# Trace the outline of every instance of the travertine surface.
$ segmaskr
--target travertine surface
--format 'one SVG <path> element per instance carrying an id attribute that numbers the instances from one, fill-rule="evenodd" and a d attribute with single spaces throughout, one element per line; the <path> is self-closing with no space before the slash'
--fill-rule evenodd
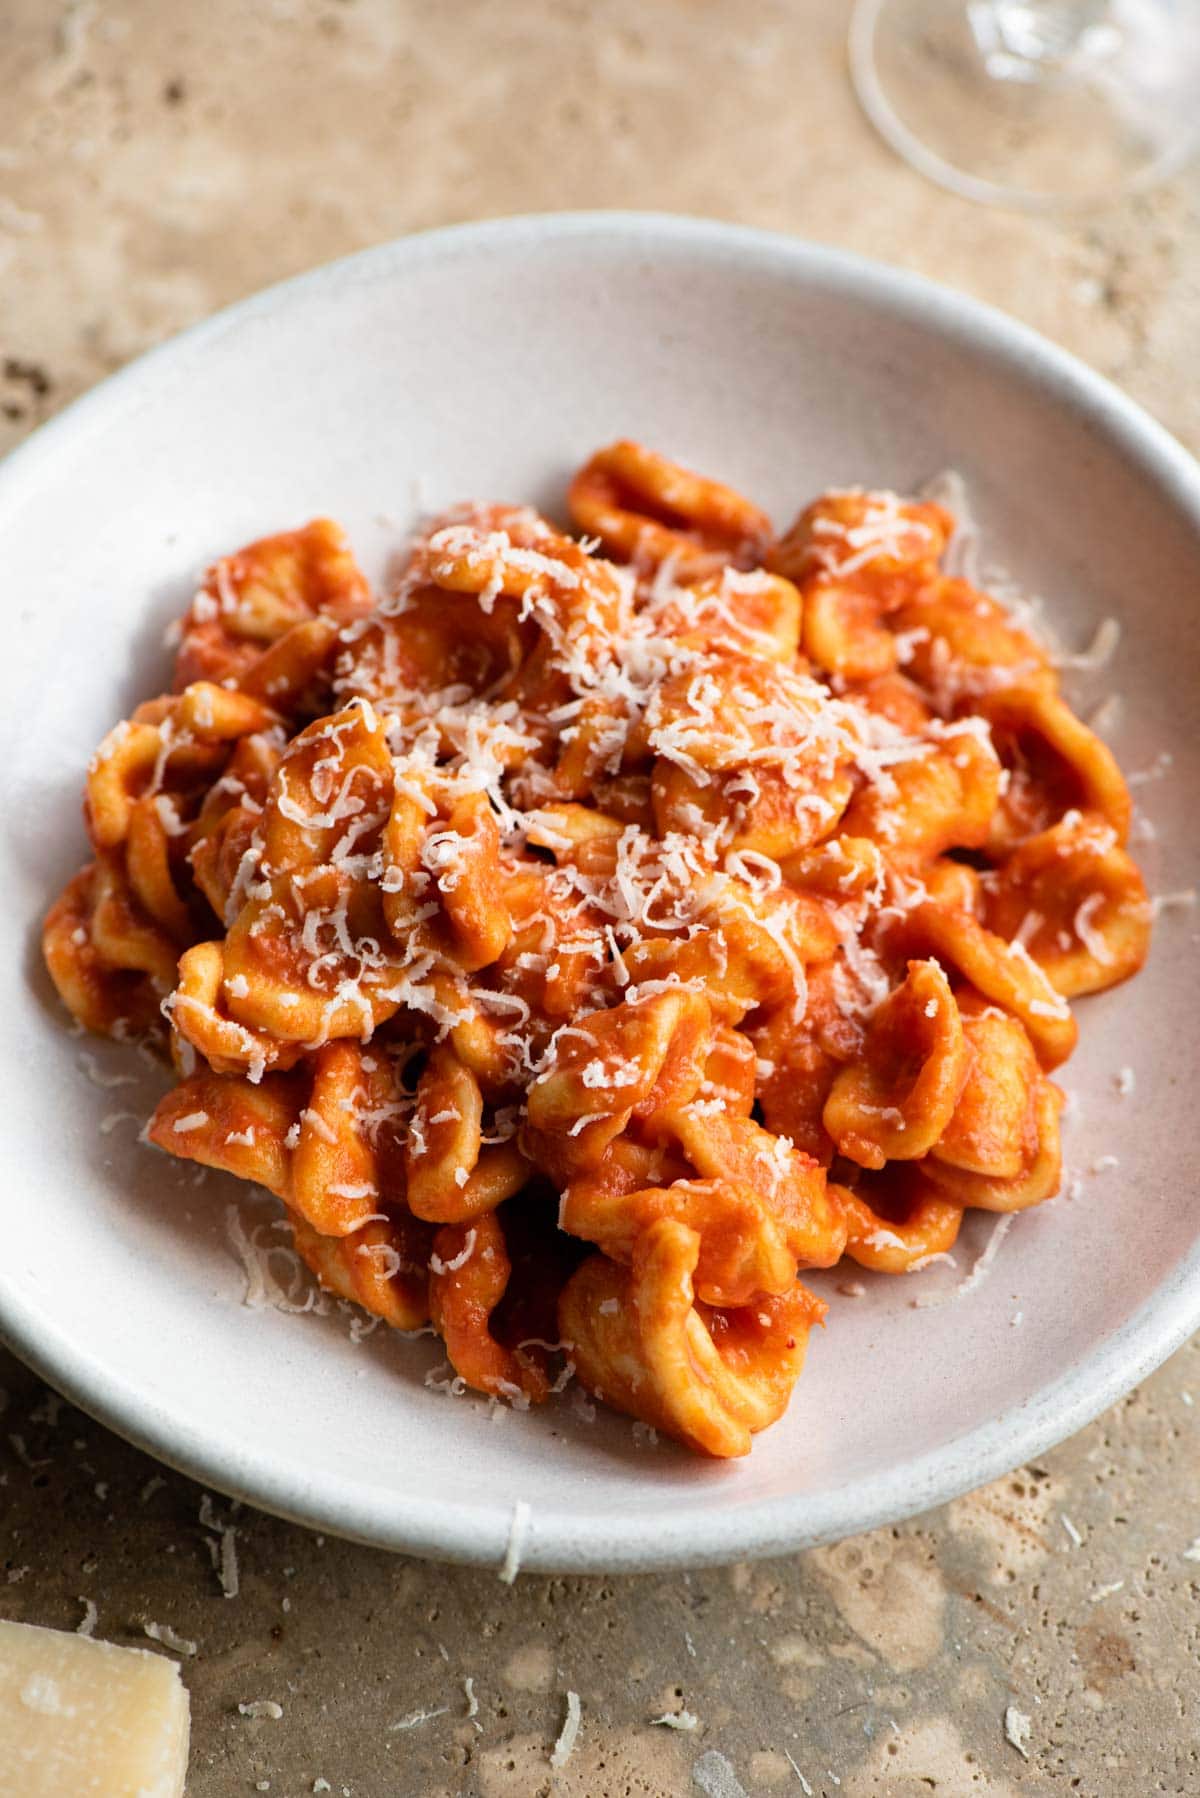
<path id="1" fill-rule="evenodd" d="M 10 1359 L 0 1369 L 9 1396 L 0 1432 L 0 1614 L 71 1629 L 94 1601 L 100 1635 L 135 1643 L 150 1620 L 196 1642 L 183 1667 L 194 1701 L 193 1798 L 269 1790 L 277 1798 L 327 1790 L 356 1798 L 512 1798 L 791 1792 L 853 1798 L 1079 1793 L 1088 1798 L 1200 1793 L 1200 1563 L 1185 1552 L 1199 1532 L 1200 1365 L 1195 1344 L 1138 1392 L 1043 1462 L 917 1522 L 791 1560 L 686 1576 L 603 1580 L 523 1579 L 510 1591 L 489 1574 L 421 1566 L 216 1505 L 237 1528 L 241 1595 L 223 1599 L 200 1520 L 201 1493 L 63 1406 Z M 978 210 L 931 189 L 895 162 L 860 120 L 844 79 L 844 0 L 259 0 L 4 1 L 0 21 L 0 450 L 120 362 L 228 301 L 291 272 L 412 228 L 492 213 L 574 206 L 643 206 L 706 213 L 806 234 L 923 270 L 1008 308 L 1120 382 L 1194 448 L 1200 445 L 1198 180 L 1074 223 Z M 569 1688 L 583 1700 L 577 1752 L 558 1774 L 548 1764 Z M 1029 1716 L 1026 1758 L 1004 1736 L 1007 1706 Z M 238 1701 L 276 1699 L 283 1720 L 246 1720 Z M 653 1726 L 650 1719 L 683 1706 L 698 1720 L 690 1732 Z"/>

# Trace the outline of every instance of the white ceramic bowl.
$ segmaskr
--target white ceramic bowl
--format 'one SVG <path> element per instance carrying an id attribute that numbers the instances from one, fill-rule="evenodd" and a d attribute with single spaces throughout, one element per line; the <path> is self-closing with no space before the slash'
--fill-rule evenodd
<path id="1" fill-rule="evenodd" d="M 419 1554 L 500 1564 L 518 1500 L 531 1507 L 523 1564 L 547 1570 L 643 1569 L 781 1552 L 899 1518 L 991 1478 L 1073 1431 L 1153 1368 L 1200 1322 L 1200 1265 L 1195 1202 L 1197 1018 L 1193 913 L 1163 915 L 1148 970 L 1132 985 L 1079 1006 L 1082 1043 L 1065 1076 L 1079 1101 L 1067 1144 L 1076 1169 L 1113 1154 L 1119 1165 L 1084 1181 L 1082 1193 L 1017 1218 L 984 1284 L 941 1309 L 914 1309 L 914 1293 L 954 1286 L 988 1237 L 990 1219 L 968 1221 L 957 1275 L 943 1266 L 912 1280 L 869 1279 L 857 1300 L 818 1280 L 835 1304 L 786 1417 L 734 1465 L 636 1446 L 627 1420 L 601 1414 L 590 1427 L 565 1405 L 490 1421 L 485 1405 L 425 1388 L 434 1348 L 377 1333 L 353 1347 L 343 1320 L 247 1310 L 222 1223 L 235 1183 L 194 1173 L 136 1145 L 135 1130 L 162 1081 L 131 1052 L 71 1037 L 39 966 L 36 932 L 45 904 L 85 852 L 78 805 L 83 762 L 105 729 L 165 678 L 161 636 L 208 557 L 324 511 L 343 520 L 373 574 L 416 510 L 476 494 L 559 506 L 568 472 L 595 446 L 626 433 L 745 489 L 783 521 L 826 484 L 914 486 L 949 464 L 967 477 L 989 550 L 1048 602 L 1061 637 L 1080 643 L 1110 614 L 1125 631 L 1113 671 L 1091 684 L 1125 696 L 1115 745 L 1127 769 L 1175 756 L 1167 775 L 1137 788 L 1159 835 L 1139 852 L 1154 892 L 1194 882 L 1200 471 L 1164 432 L 1097 376 L 1007 319 L 924 281 L 802 243 L 699 221 L 613 214 L 519 219 L 414 237 L 334 265 L 244 303 L 143 359 L 46 427 L 0 470 L 0 557 L 7 617 L 2 718 L 4 954 L 0 964 L 6 1181 L 0 1312 L 3 1336 L 58 1388 L 123 1434 L 214 1487 L 327 1530 Z M 105 1078 L 133 1069 L 137 1086 L 97 1086 L 80 1064 L 89 1053 Z M 1137 1091 L 1118 1098 L 1113 1076 L 1133 1065 Z"/>

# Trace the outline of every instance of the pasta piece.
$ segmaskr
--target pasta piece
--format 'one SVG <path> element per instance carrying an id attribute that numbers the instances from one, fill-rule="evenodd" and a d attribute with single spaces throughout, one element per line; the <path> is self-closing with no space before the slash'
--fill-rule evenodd
<path id="1" fill-rule="evenodd" d="M 698 475 L 629 440 L 620 440 L 592 457 L 571 483 L 569 502 L 572 518 L 580 531 L 598 538 L 607 552 L 647 570 L 668 562 L 684 576 L 708 574 L 725 562 L 748 569 L 760 561 L 772 534 L 769 518 L 730 487 Z"/>
<path id="2" fill-rule="evenodd" d="M 637 1002 L 626 1002 L 590 1017 L 585 1025 L 563 1027 L 556 1036 L 552 1064 L 535 1079 L 528 1092 L 525 1148 L 531 1159 L 553 1177 L 564 1181 L 597 1165 L 606 1147 L 626 1129 L 636 1110 L 651 1112 L 694 1097 L 703 1078 L 705 1045 L 710 1022 L 709 1006 L 699 995 L 680 989 Z"/>
<path id="3" fill-rule="evenodd" d="M 221 949 L 221 1001 L 235 1022 L 283 1044 L 316 1046 L 336 1036 L 354 1036 L 368 1041 L 377 1026 L 396 1012 L 406 995 L 402 953 L 390 944 L 380 890 L 334 864 L 274 876 L 260 885 L 230 926 Z M 186 1035 L 188 1026 L 176 1007 L 176 1020 Z"/>
<path id="4" fill-rule="evenodd" d="M 271 777 L 269 791 L 258 828 L 261 848 L 260 870 L 267 877 L 347 861 L 347 857 L 371 853 L 387 818 L 393 791 L 392 761 L 382 723 L 369 705 L 357 700 L 339 712 L 313 723 L 290 741 Z"/>
<path id="5" fill-rule="evenodd" d="M 1002 1212 L 1018 1210 L 1044 1201 L 1058 1190 L 1062 1170 L 1059 1123 L 1063 1102 L 1062 1090 L 1043 1077 L 1033 1088 L 1031 1126 L 1024 1142 L 1022 1164 L 1018 1173 L 1008 1178 L 962 1169 L 932 1155 L 924 1165 L 925 1173 L 935 1188 L 961 1205 Z"/>
<path id="6" fill-rule="evenodd" d="M 1022 1172 L 1031 1143 L 1037 1136 L 1035 1120 L 1042 1075 L 1027 1034 L 1019 1021 L 989 1005 L 980 995 L 961 988 L 955 997 L 968 1053 L 966 1078 L 951 1117 L 929 1152 L 933 1160 L 975 1174 L 1012 1179 Z"/>
<path id="7" fill-rule="evenodd" d="M 960 1015 L 943 970 L 934 962 L 909 962 L 906 981 L 892 992 L 872 1017 L 865 1038 L 862 1059 L 837 1072 L 823 1110 L 823 1124 L 840 1152 L 866 1168 L 881 1168 L 887 1160 L 915 1161 L 927 1153 L 950 1123 L 967 1077 L 968 1055 Z"/>
<path id="8" fill-rule="evenodd" d="M 1145 962 L 1149 947 L 1151 908 L 1141 875 L 1127 853 L 1117 845 L 1111 826 L 1091 816 L 1077 816 L 1025 840 L 1005 859 L 987 889 L 985 911 L 989 927 L 1010 941 L 1018 938 L 1058 992 L 1068 997 L 1104 990 L 1135 974 Z"/>
<path id="9" fill-rule="evenodd" d="M 388 1220 L 369 1221 L 351 1234 L 334 1238 L 317 1233 L 299 1214 L 289 1215 L 296 1251 L 326 1290 L 363 1308 L 398 1330 L 416 1331 L 430 1320 L 428 1263 L 431 1251 L 429 1227 L 401 1213 Z"/>
<path id="10" fill-rule="evenodd" d="M 799 652 L 802 611 L 801 596 L 792 582 L 760 570 L 744 573 L 728 565 L 718 574 L 699 576 L 686 587 L 669 587 L 652 591 L 643 613 L 656 630 L 681 647 L 702 655 L 714 653 L 749 654 L 790 666 Z"/>
<path id="11" fill-rule="evenodd" d="M 768 1217 L 778 1224 L 789 1249 L 803 1267 L 833 1266 L 842 1252 L 845 1234 L 839 1212 L 827 1193 L 824 1170 L 809 1156 L 794 1147 L 786 1137 L 774 1136 L 750 1118 L 738 1118 L 698 1107 L 675 1106 L 653 1120 L 656 1130 L 676 1141 L 689 1164 L 704 1177 L 743 1186 L 758 1197 Z"/>
<path id="12" fill-rule="evenodd" d="M 449 1224 L 439 1230 L 434 1240 L 429 1287 L 432 1319 L 445 1342 L 451 1364 L 468 1385 L 486 1394 L 542 1403 L 550 1386 L 543 1363 L 534 1353 L 502 1347 L 491 1331 L 491 1321 L 507 1289 L 512 1270 L 500 1218 L 489 1212 L 469 1223 Z"/>
<path id="13" fill-rule="evenodd" d="M 962 1205 L 924 1182 L 921 1171 L 923 1164 L 900 1164 L 899 1180 L 888 1174 L 887 1187 L 879 1191 L 866 1181 L 854 1189 L 842 1186 L 832 1187 L 848 1224 L 846 1254 L 865 1269 L 888 1274 L 901 1274 L 915 1271 L 953 1249 L 961 1227 Z"/>
<path id="14" fill-rule="evenodd" d="M 789 1248 L 783 1227 L 752 1187 L 728 1179 L 680 1180 L 664 1187 L 648 1187 L 629 1193 L 607 1194 L 567 1187 L 562 1204 L 561 1227 L 601 1248 L 611 1259 L 630 1264 L 637 1242 L 656 1219 L 669 1218 L 687 1226 L 699 1239 L 694 1283 L 699 1296 L 711 1305 L 747 1305 L 758 1292 L 786 1293 L 795 1285 L 797 1257 Z"/>
<path id="15" fill-rule="evenodd" d="M 1110 748 L 1078 719 L 1060 697 L 1042 687 L 1025 688 L 1012 686 L 978 700 L 978 711 L 986 718 L 1009 777 L 989 834 L 989 849 L 998 855 L 1057 822 L 1070 810 L 1094 811 L 1106 820 L 1121 845 L 1127 839 L 1132 801 Z"/>
<path id="16" fill-rule="evenodd" d="M 256 860 L 255 837 L 271 782 L 281 757 L 281 751 L 267 734 L 253 733 L 239 740 L 220 779 L 211 786 L 187 835 L 187 856 L 196 886 L 203 893 L 216 917 L 227 925 L 237 913 Z"/>
<path id="17" fill-rule="evenodd" d="M 341 625 L 367 612 L 372 595 L 337 525 L 319 518 L 298 530 L 263 538 L 213 564 L 184 619 L 175 672 L 176 691 L 197 680 L 220 682 L 245 677 L 266 648 L 317 614 L 325 614 Z"/>
<path id="18" fill-rule="evenodd" d="M 649 746 L 658 753 L 652 795 L 660 835 L 689 825 L 726 825 L 728 846 L 779 859 L 827 836 L 842 817 L 852 792 L 850 740 L 820 729 L 821 692 L 814 682 L 770 660 L 724 657 L 663 681 L 644 719 Z"/>
<path id="19" fill-rule="evenodd" d="M 135 802 L 147 794 L 206 786 L 218 777 L 232 746 L 242 737 L 273 726 L 276 714 L 256 700 L 208 682 L 195 682 L 176 697 L 140 708 L 134 719 L 109 733 L 89 764 L 84 812 L 93 841 L 99 850 L 111 850 L 126 841 Z"/>
<path id="20" fill-rule="evenodd" d="M 99 956 L 111 967 L 142 972 L 149 976 L 160 992 L 167 992 L 174 981 L 179 957 L 178 944 L 167 930 L 143 910 L 130 887 L 120 859 L 115 855 L 102 855 L 97 859 L 93 881 L 90 937 Z"/>
<path id="21" fill-rule="evenodd" d="M 938 505 L 900 503 L 893 494 L 854 490 L 826 495 L 807 508 L 771 553 L 771 566 L 800 583 L 804 609 L 803 650 L 817 668 L 845 681 L 864 682 L 890 674 L 897 662 L 896 642 L 884 620 L 913 589 L 932 577 L 949 534 L 950 518 Z"/>
<path id="22" fill-rule="evenodd" d="M 891 614 L 890 625 L 896 633 L 898 654 L 903 647 L 905 673 L 933 698 L 937 710 L 944 714 L 972 707 L 977 699 L 1016 683 L 1052 693 L 1058 685 L 1047 652 L 1016 624 L 997 601 L 958 577 L 937 577 L 920 587 Z"/>
<path id="23" fill-rule="evenodd" d="M 310 1226 L 324 1236 L 341 1237 L 352 1234 L 387 1205 L 403 1203 L 405 1195 L 403 1160 L 405 1104 L 398 1099 L 391 1062 L 385 1053 L 365 1054 L 359 1044 L 343 1040 L 324 1044 L 312 1057 L 312 1085 L 302 1114 L 292 1159 L 289 1204 Z"/>
<path id="24" fill-rule="evenodd" d="M 953 848 L 979 848 L 986 842 L 1000 795 L 1001 767 L 992 746 L 969 725 L 947 727 L 931 725 L 920 753 L 894 766 L 888 787 L 877 784 L 865 787 L 849 805 L 840 825 L 850 839 L 876 841 L 895 868 L 919 868 Z"/>
<path id="25" fill-rule="evenodd" d="M 459 1060 L 453 1049 L 442 1044 L 433 1051 L 420 1080 L 405 1151 L 408 1203 L 416 1215 L 437 1223 L 466 1222 L 494 1209 L 524 1186 L 532 1170 L 514 1142 L 482 1147 L 483 1094 L 473 1071 Z"/>
<path id="26" fill-rule="evenodd" d="M 710 1456 L 726 1458 L 748 1454 L 752 1436 L 782 1415 L 802 1366 L 810 1328 L 824 1317 L 825 1306 L 798 1284 L 785 1295 L 759 1295 L 750 1306 L 730 1310 L 708 1309 L 694 1303 L 693 1277 L 700 1254 L 699 1236 L 684 1224 L 664 1216 L 653 1223 L 636 1240 L 631 1268 L 625 1269 L 601 1254 L 587 1259 L 569 1281 L 559 1302 L 559 1329 L 570 1342 L 581 1383 L 607 1403 Z"/>
<path id="27" fill-rule="evenodd" d="M 184 1046 L 203 1055 L 216 1073 L 254 1073 L 260 1078 L 267 1068 L 285 1069 L 295 1065 L 303 1051 L 300 1043 L 285 1043 L 264 1032 L 255 1030 L 232 1018 L 222 1006 L 226 956 L 221 942 L 197 944 L 178 959 L 178 984 L 165 1003 L 175 1034 L 176 1057 L 182 1067 L 188 1065 Z"/>
<path id="28" fill-rule="evenodd" d="M 92 862 L 73 877 L 46 916 L 42 936 L 43 957 L 58 993 L 71 1015 L 85 1028 L 100 1035 L 131 1036 L 150 1030 L 158 1020 L 161 996 L 150 977 L 138 967 L 113 963 L 100 951 L 93 937 L 93 922 L 97 899 L 97 865 Z"/>
<path id="29" fill-rule="evenodd" d="M 890 599 L 921 589 L 935 574 L 953 528 L 953 518 L 942 506 L 929 502 L 903 502 L 892 492 L 853 489 L 828 492 L 804 509 L 770 554 L 770 565 L 794 580 L 817 576 L 847 581 L 875 582 Z"/>
<path id="30" fill-rule="evenodd" d="M 896 946 L 932 957 L 951 968 L 988 999 L 1020 1020 L 1043 1066 L 1051 1070 L 1070 1055 L 1077 1037 L 1077 1028 L 1066 1003 L 1018 942 L 1008 943 L 985 928 L 966 911 L 925 902 L 910 910 L 896 933 Z"/>
<path id="31" fill-rule="evenodd" d="M 155 1146 L 176 1157 L 229 1173 L 264 1187 L 286 1201 L 292 1196 L 292 1144 L 297 1135 L 306 1099 L 307 1082 L 302 1074 L 269 1074 L 256 1085 L 241 1077 L 203 1070 L 182 1081 L 160 1101 L 147 1127 L 147 1138 Z"/>

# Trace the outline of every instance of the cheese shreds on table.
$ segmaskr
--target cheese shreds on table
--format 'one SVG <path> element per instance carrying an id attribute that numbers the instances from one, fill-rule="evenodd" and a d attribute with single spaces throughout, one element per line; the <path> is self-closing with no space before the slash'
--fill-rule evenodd
<path id="1" fill-rule="evenodd" d="M 195 1641 L 180 1634 L 169 1625 L 149 1621 L 143 1624 L 144 1635 L 172 1651 L 189 1657 L 197 1655 L 198 1646 Z"/>
<path id="2" fill-rule="evenodd" d="M 1022 1712 L 1015 1706 L 1006 1707 L 1004 1715 L 1004 1731 L 1007 1740 L 1025 1760 L 1029 1759 L 1028 1745 L 1032 1724 L 1030 1716 Z"/>
<path id="3" fill-rule="evenodd" d="M 569 1690 L 566 1694 L 566 1713 L 562 1728 L 550 1757 L 550 1763 L 553 1768 L 559 1769 L 566 1765 L 574 1750 L 579 1731 L 581 1719 L 581 1700 L 576 1692 Z"/>
<path id="4" fill-rule="evenodd" d="M 149 1650 L 124 1648 L 88 1637 L 0 1620 L 0 1787 L 22 1798 L 111 1798 L 115 1793 L 138 1798 L 182 1798 L 187 1764 L 190 1703 L 175 1663 Z"/>
<path id="5" fill-rule="evenodd" d="M 237 1708 L 240 1715 L 252 1720 L 268 1719 L 277 1721 L 282 1719 L 284 1715 L 283 1707 L 276 1700 L 252 1700 L 254 1701 L 239 1702 Z"/>
<path id="6" fill-rule="evenodd" d="M 449 1706 L 441 1706 L 430 1709 L 419 1709 L 407 1715 L 389 1726 L 389 1733 L 402 1733 L 416 1728 L 449 1712 Z"/>
<path id="7" fill-rule="evenodd" d="M 1100 1585 L 1089 1594 L 1089 1602 L 1094 1603 L 1100 1602 L 1122 1590 L 1125 1584 L 1125 1580 L 1121 1579 Z"/>

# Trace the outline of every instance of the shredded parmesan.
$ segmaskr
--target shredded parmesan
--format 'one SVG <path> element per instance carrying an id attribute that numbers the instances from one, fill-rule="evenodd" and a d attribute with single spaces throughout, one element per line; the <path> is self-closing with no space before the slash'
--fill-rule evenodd
<path id="1" fill-rule="evenodd" d="M 1017 1707 L 1009 1705 L 1004 1712 L 1004 1732 L 1007 1740 L 1025 1760 L 1029 1760 L 1028 1744 L 1030 1737 L 1032 1722 L 1030 1716 L 1021 1712 Z"/>
<path id="2" fill-rule="evenodd" d="M 566 1696 L 566 1715 L 559 1735 L 550 1756 L 550 1763 L 553 1768 L 560 1769 L 568 1763 L 574 1750 L 579 1732 L 581 1719 L 581 1704 L 578 1694 L 568 1689 Z"/>
<path id="3" fill-rule="evenodd" d="M 1124 1589 L 1125 1582 L 1122 1578 L 1096 1587 L 1089 1596 L 1089 1602 L 1095 1603 L 1100 1602 Z"/>
<path id="4" fill-rule="evenodd" d="M 150 1621 L 143 1624 L 143 1629 L 146 1636 L 173 1651 L 188 1657 L 194 1656 L 198 1651 L 197 1643 L 175 1631 L 171 1626 Z"/>
<path id="5" fill-rule="evenodd" d="M 957 1301 L 967 1296 L 983 1282 L 1006 1234 L 1013 1221 L 1014 1213 L 1008 1212 L 999 1216 L 986 1245 L 964 1280 L 949 1292 L 922 1294 L 909 1301 L 914 1309 L 934 1308 Z"/>
<path id="6" fill-rule="evenodd" d="M 531 1514 L 530 1507 L 526 1501 L 518 1500 L 514 1505 L 505 1553 L 498 1577 L 504 1583 L 511 1585 L 515 1580 L 521 1564 L 521 1558 L 530 1523 Z"/>
<path id="7" fill-rule="evenodd" d="M 419 1709 L 407 1715 L 395 1723 L 389 1725 L 389 1733 L 407 1732 L 435 1718 L 448 1714 L 449 1705 L 428 1709 Z"/>
<path id="8" fill-rule="evenodd" d="M 95 1056 L 87 1051 L 80 1051 L 78 1057 L 79 1063 L 92 1083 L 101 1088 L 112 1089 L 128 1085 L 137 1085 L 136 1076 L 126 1073 L 107 1073 L 101 1069 Z"/>
<path id="9" fill-rule="evenodd" d="M 1084 651 L 1071 654 L 1060 654 L 1054 658 L 1057 666 L 1063 669 L 1087 672 L 1095 672 L 1104 668 L 1111 660 L 1121 639 L 1121 626 L 1115 618 L 1107 617 L 1098 624 L 1091 643 Z"/>

